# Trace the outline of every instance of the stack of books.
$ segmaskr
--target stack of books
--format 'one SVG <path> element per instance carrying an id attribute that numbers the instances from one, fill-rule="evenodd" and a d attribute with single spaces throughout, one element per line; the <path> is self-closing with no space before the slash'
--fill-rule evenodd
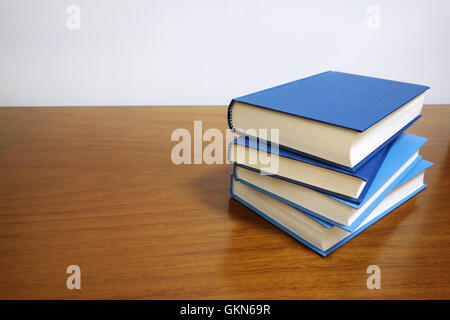
<path id="1" fill-rule="evenodd" d="M 423 159 L 418 152 L 428 139 L 404 132 L 407 128 L 420 118 L 425 92 L 429 87 L 420 85 L 332 71 L 328 71 L 306 78 L 233 99 L 228 108 L 228 126 L 240 135 L 229 147 L 229 156 L 234 165 L 230 188 L 232 197 L 324 257 L 425 188 L 424 171 L 433 164 Z"/>

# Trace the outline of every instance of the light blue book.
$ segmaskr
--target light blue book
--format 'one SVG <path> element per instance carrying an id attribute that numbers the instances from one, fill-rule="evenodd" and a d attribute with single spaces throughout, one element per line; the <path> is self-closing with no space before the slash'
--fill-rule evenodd
<path id="1" fill-rule="evenodd" d="M 238 166 L 234 166 L 234 177 L 243 184 L 273 197 L 288 204 L 312 217 L 326 227 L 338 226 L 347 231 L 354 231 L 361 223 L 407 174 L 422 158 L 419 154 L 419 150 L 427 140 L 426 138 L 404 133 L 393 143 L 381 165 L 367 193 L 360 204 L 355 204 L 324 193 L 319 192 L 303 186 L 258 173 Z"/>
<path id="2" fill-rule="evenodd" d="M 371 212 L 352 232 L 344 230 L 336 226 L 328 227 L 323 224 L 286 203 L 250 187 L 235 179 L 231 176 L 230 192 L 232 197 L 257 213 L 264 218 L 316 252 L 323 256 L 327 255 L 338 248 L 365 229 L 380 219 L 418 193 L 426 187 L 423 181 L 425 170 L 432 165 L 432 163 L 421 159 L 396 185 L 377 205 Z"/>

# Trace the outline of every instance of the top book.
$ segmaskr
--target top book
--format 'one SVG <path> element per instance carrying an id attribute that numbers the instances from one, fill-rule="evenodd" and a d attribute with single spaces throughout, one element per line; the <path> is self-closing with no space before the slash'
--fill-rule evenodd
<path id="1" fill-rule="evenodd" d="M 258 129 L 279 129 L 279 144 L 283 148 L 352 169 L 375 153 L 378 148 L 403 128 L 416 120 L 420 115 L 423 104 L 425 91 L 430 87 L 414 84 L 332 71 L 319 74 L 233 99 L 228 107 L 228 123 L 230 128 L 241 134 L 256 133 L 256 137 L 260 138 Z"/>

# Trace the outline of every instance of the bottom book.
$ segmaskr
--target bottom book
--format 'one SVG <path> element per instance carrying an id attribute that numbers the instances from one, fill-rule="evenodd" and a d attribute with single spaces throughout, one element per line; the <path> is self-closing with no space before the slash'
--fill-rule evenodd
<path id="1" fill-rule="evenodd" d="M 354 231 L 350 232 L 335 226 L 328 228 L 314 219 L 295 208 L 285 203 L 262 192 L 256 190 L 236 180 L 231 176 L 230 194 L 234 198 L 266 219 L 296 239 L 321 255 L 325 256 L 332 252 L 403 203 L 418 193 L 426 187 L 424 183 L 424 171 L 433 164 L 425 160 L 421 160 L 417 165 L 412 168 L 398 184 L 376 207 L 370 214 Z"/>

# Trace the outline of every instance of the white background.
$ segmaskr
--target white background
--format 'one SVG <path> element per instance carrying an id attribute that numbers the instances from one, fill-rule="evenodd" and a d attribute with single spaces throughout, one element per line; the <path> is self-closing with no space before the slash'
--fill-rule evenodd
<path id="1" fill-rule="evenodd" d="M 145 1 L 133 0 L 0 0 L 0 106 L 50 105 L 59 106 L 82 105 L 226 105 L 231 98 L 324 71 L 333 70 L 354 73 L 422 84 L 431 86 L 425 103 L 450 103 L 450 1 L 366 1 L 362 0 L 346 1 L 230 0 L 226 1 L 154 0 Z M 67 29 L 67 6 L 77 4 L 81 10 L 81 30 Z M 369 15 L 365 12 L 370 5 L 377 5 L 381 10 L 381 29 L 369 29 L 366 24 Z"/>

